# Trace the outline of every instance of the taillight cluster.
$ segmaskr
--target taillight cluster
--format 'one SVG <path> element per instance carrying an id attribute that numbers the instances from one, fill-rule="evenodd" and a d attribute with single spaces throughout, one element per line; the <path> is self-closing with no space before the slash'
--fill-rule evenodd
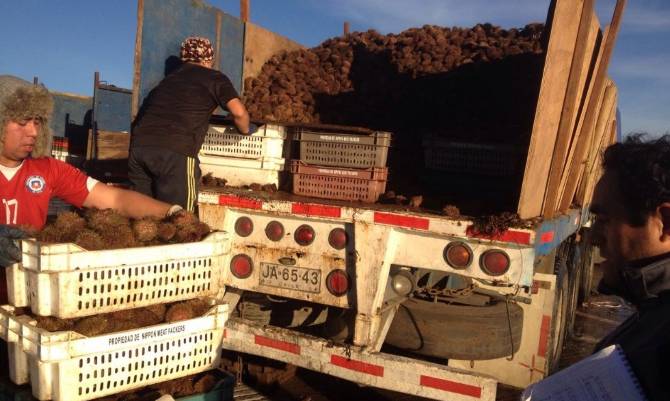
<path id="1" fill-rule="evenodd" d="M 306 246 L 311 244 L 315 240 L 316 234 L 314 230 L 311 226 L 307 225 L 301 225 L 295 230 L 294 236 L 295 242 L 302 246 Z"/>
<path id="2" fill-rule="evenodd" d="M 293 236 L 296 243 L 302 246 L 307 246 L 312 244 L 316 238 L 316 232 L 310 225 L 304 224 L 296 229 Z M 348 242 L 348 236 L 346 232 L 343 228 L 335 228 L 329 232 L 328 242 L 331 247 L 337 250 L 341 250 L 345 248 Z M 274 242 L 278 242 L 284 238 L 285 234 L 284 226 L 278 221 L 273 220 L 268 223 L 265 228 L 265 234 L 268 239 Z M 234 226 L 235 233 L 241 237 L 247 237 L 253 233 L 254 227 L 253 221 L 248 216 L 242 216 L 237 219 Z"/>
<path id="3" fill-rule="evenodd" d="M 231 273 L 237 278 L 242 279 L 246 279 L 251 275 L 253 268 L 253 262 L 251 258 L 247 255 L 243 254 L 238 254 L 231 259 L 230 266 Z"/>
<path id="4" fill-rule="evenodd" d="M 485 252 L 480 256 L 479 262 L 481 270 L 490 276 L 499 276 L 505 274 L 509 269 L 511 264 L 510 259 L 506 252 L 498 249 L 492 249 Z M 458 270 L 468 268 L 471 264 L 473 260 L 473 253 L 471 249 L 466 243 L 459 241 L 449 243 L 444 249 L 443 257 L 447 264 L 453 268 Z"/>
<path id="5" fill-rule="evenodd" d="M 326 278 L 326 287 L 330 293 L 336 296 L 341 296 L 347 293 L 349 286 L 349 278 L 345 271 L 341 269 L 337 269 L 330 272 Z"/>

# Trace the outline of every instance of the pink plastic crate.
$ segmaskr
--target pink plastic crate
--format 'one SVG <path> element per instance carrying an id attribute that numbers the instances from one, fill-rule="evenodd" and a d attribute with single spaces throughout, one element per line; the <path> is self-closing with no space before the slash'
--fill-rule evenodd
<path id="1" fill-rule="evenodd" d="M 381 194 L 385 192 L 388 173 L 388 169 L 376 167 L 364 169 L 350 169 L 309 165 L 295 159 L 291 163 L 291 171 L 293 178 L 293 194 L 321 198 L 357 201 L 372 203 L 376 202 Z"/>

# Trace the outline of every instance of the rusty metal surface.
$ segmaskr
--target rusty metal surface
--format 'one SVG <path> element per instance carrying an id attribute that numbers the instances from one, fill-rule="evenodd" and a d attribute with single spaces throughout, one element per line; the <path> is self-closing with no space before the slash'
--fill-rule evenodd
<path id="1" fill-rule="evenodd" d="M 295 377 L 279 385 L 268 397 L 272 400 L 276 400 L 317 401 L 349 401 L 353 399 L 387 401 L 423 401 L 428 399 L 420 397 L 360 386 L 354 383 L 303 369 L 299 369 Z M 633 313 L 632 307 L 619 298 L 610 296 L 596 295 L 583 305 L 578 308 L 574 329 L 575 335 L 569 338 L 564 346 L 559 368 L 565 368 L 591 354 L 596 342 L 612 330 L 621 322 Z M 496 401 L 518 401 L 522 390 L 503 385 L 498 385 Z"/>

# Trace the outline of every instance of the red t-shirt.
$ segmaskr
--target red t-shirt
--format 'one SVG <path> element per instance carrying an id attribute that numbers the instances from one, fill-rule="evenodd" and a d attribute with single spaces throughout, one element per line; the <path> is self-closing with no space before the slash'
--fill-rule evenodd
<path id="1" fill-rule="evenodd" d="M 78 169 L 64 162 L 48 157 L 34 159 L 26 158 L 9 182 L 4 174 L 0 173 L 0 224 L 9 224 L 30 225 L 40 230 L 45 224 L 48 210 L 49 200 L 53 197 L 58 197 L 76 207 L 80 208 L 88 195 L 87 181 L 88 177 Z"/>

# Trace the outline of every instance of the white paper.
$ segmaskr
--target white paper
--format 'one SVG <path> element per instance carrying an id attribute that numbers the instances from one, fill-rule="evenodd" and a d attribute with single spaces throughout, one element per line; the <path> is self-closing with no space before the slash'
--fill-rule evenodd
<path id="1" fill-rule="evenodd" d="M 625 355 L 618 346 L 612 345 L 589 357 L 527 388 L 522 395 L 521 401 L 645 401 L 646 398 L 640 388 L 636 378 L 629 366 Z"/>

